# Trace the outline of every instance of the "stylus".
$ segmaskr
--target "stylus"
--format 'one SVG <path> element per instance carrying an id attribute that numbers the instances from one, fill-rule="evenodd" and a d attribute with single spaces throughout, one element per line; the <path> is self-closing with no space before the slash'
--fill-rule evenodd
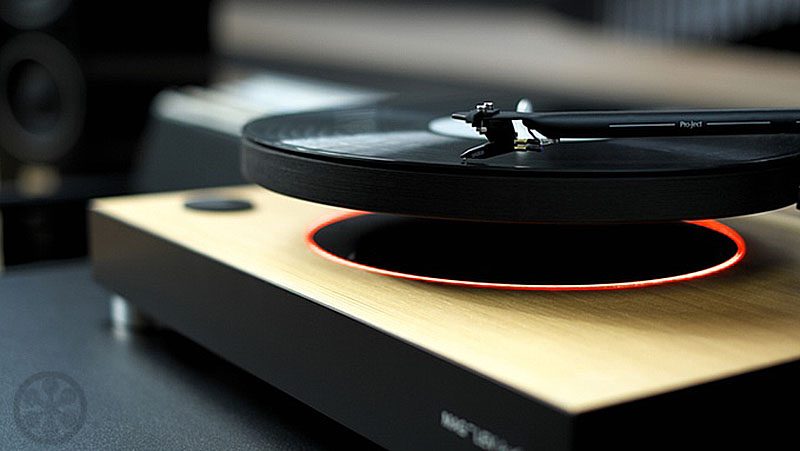
<path id="1" fill-rule="evenodd" d="M 482 134 L 486 135 L 494 149 L 483 149 L 473 148 L 461 155 L 465 158 L 484 158 L 502 153 L 513 150 L 538 150 L 541 146 L 555 143 L 562 138 L 617 138 L 763 134 L 800 133 L 800 109 L 731 109 L 727 110 L 641 111 L 538 112 L 520 112 L 495 109 L 492 102 L 484 102 L 471 111 L 452 114 L 453 118 L 469 122 Z M 512 124 L 517 119 L 533 133 L 534 139 L 518 140 Z"/>

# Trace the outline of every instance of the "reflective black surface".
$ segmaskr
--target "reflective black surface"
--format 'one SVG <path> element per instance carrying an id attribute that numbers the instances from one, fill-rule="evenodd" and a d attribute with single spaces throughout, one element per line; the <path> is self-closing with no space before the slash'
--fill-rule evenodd
<path id="1" fill-rule="evenodd" d="M 78 262 L 40 268 L 24 267 L 0 277 L 0 443 L 0 449 L 31 450 L 45 449 L 45 445 L 30 440 L 15 424 L 13 410 L 15 395 L 19 386 L 35 373 L 54 371 L 67 375 L 82 388 L 86 399 L 86 421 L 80 430 L 66 442 L 46 449 L 193 449 L 197 450 L 318 449 L 372 449 L 376 446 L 326 417 L 169 329 L 160 329 L 134 333 L 115 331 L 108 322 L 108 302 L 110 294 L 92 281 L 88 263 Z"/>

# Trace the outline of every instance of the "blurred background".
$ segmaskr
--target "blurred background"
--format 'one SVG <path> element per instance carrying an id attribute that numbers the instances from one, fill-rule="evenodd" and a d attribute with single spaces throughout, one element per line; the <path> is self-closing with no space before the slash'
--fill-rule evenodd
<path id="1" fill-rule="evenodd" d="M 800 2 L 788 0 L 658 0 L 400 1 L 342 1 L 332 2 L 215 0 L 182 2 L 47 0 L 1 0 L 0 11 L 0 268 L 86 255 L 86 206 L 95 197 L 243 183 L 238 170 L 238 132 L 245 121 L 263 115 L 365 104 L 396 96 L 419 98 L 450 91 L 477 99 L 496 92 L 533 99 L 539 109 L 579 109 L 680 106 L 695 107 L 800 107 Z"/>

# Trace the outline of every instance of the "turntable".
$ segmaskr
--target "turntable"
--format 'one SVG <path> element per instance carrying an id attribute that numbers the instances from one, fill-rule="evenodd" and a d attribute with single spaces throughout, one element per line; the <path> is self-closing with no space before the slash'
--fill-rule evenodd
<path id="1" fill-rule="evenodd" d="M 800 372 L 800 220 L 794 208 L 800 183 L 800 120 L 793 111 L 667 112 L 579 116 L 593 133 L 564 132 L 523 105 L 508 113 L 489 105 L 449 118 L 461 105 L 405 105 L 396 102 L 375 107 L 298 114 L 257 120 L 244 129 L 241 166 L 247 179 L 262 185 L 98 200 L 91 211 L 93 257 L 96 279 L 151 316 L 381 445 L 401 449 L 528 449 L 645 448 L 775 442 L 793 436 L 793 419 L 782 416 L 800 401 L 794 382 Z M 656 135 L 640 127 L 607 127 L 620 124 L 674 124 L 676 129 Z"/>

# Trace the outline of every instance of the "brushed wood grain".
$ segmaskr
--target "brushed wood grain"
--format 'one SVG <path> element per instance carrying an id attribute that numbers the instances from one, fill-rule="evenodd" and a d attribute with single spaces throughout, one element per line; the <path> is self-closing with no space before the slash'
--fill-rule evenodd
<path id="1" fill-rule="evenodd" d="M 635 290 L 596 292 L 515 292 L 449 287 L 390 278 L 336 265 L 314 254 L 304 243 L 304 233 L 317 222 L 342 210 L 283 197 L 254 186 L 104 199 L 94 202 L 93 209 L 299 294 L 307 298 L 569 412 L 577 413 L 745 372 L 800 358 L 800 213 L 791 209 L 724 221 L 742 233 L 749 246 L 745 259 L 733 269 L 706 279 Z M 247 199 L 257 207 L 250 211 L 226 213 L 200 212 L 183 208 L 183 201 L 211 194 Z"/>

